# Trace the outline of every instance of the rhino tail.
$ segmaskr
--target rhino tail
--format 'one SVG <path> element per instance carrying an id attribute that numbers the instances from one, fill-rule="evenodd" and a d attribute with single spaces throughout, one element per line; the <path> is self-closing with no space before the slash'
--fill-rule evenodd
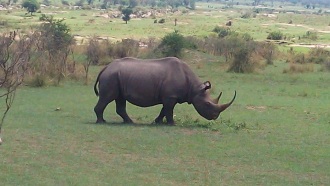
<path id="1" fill-rule="evenodd" d="M 94 85 L 94 91 L 96 96 L 99 96 L 99 91 L 98 93 L 97 85 L 99 82 L 99 80 L 100 76 L 105 69 L 107 67 L 104 67 L 100 72 L 97 77 L 96 81 Z"/>

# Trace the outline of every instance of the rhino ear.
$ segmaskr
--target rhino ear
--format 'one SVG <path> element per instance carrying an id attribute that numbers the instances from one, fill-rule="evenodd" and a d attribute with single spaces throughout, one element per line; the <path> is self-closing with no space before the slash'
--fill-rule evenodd
<path id="1" fill-rule="evenodd" d="M 204 88 L 202 89 L 206 90 L 211 88 L 211 83 L 208 81 L 207 81 L 203 83 Z"/>

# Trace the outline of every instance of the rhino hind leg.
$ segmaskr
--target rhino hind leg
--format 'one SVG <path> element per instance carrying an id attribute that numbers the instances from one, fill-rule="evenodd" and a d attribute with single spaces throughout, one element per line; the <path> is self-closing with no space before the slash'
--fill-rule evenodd
<path id="1" fill-rule="evenodd" d="M 164 116 L 165 118 L 164 108 L 164 106 L 161 110 L 160 114 L 159 115 L 155 120 L 155 123 L 158 124 L 162 124 L 163 122 Z"/>
<path id="2" fill-rule="evenodd" d="M 115 100 L 116 104 L 116 110 L 117 114 L 121 116 L 124 121 L 124 123 L 133 123 L 132 119 L 129 117 L 126 111 L 126 100 L 122 98 L 118 98 Z"/>
<path id="3" fill-rule="evenodd" d="M 99 99 L 99 100 L 95 107 L 94 106 L 94 111 L 97 117 L 97 119 L 96 123 L 104 123 L 106 122 L 103 117 L 104 110 L 108 104 L 109 103 L 111 102 L 105 102 L 101 100 L 103 99 Z"/>
<path id="4" fill-rule="evenodd" d="M 101 91 L 100 93 L 99 99 L 98 101 L 95 107 L 94 106 L 94 111 L 97 117 L 97 119 L 96 123 L 104 123 L 106 122 L 103 117 L 104 111 L 107 105 L 114 100 L 115 100 L 116 95 L 110 94 L 101 94 Z"/>
<path id="5" fill-rule="evenodd" d="M 168 99 L 164 101 L 162 110 L 159 116 L 158 117 L 158 118 L 162 116 L 164 117 L 165 115 L 166 119 L 167 124 L 172 125 L 176 124 L 175 123 L 173 117 L 173 111 L 176 104 L 177 103 L 175 99 Z"/>

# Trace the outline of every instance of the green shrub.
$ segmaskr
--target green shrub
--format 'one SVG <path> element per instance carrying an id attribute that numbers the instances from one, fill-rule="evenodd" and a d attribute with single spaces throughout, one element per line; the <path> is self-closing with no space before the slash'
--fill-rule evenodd
<path id="1" fill-rule="evenodd" d="M 39 21 L 47 21 L 48 17 L 44 14 L 41 14 L 40 18 L 39 16 Z"/>
<path id="2" fill-rule="evenodd" d="M 173 33 L 170 33 L 164 36 L 159 47 L 161 50 L 164 56 L 168 56 L 179 57 L 183 54 L 181 52 L 185 45 L 185 40 L 183 36 L 184 35 L 179 34 L 178 31 L 174 31 Z"/>
<path id="3" fill-rule="evenodd" d="M 274 40 L 282 40 L 283 38 L 283 33 L 280 31 L 276 31 L 269 33 L 269 35 L 267 37 L 267 39 Z"/>

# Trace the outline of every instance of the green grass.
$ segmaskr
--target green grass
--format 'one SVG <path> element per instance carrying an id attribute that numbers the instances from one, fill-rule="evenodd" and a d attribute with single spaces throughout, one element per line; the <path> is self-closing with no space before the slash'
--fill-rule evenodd
<path id="1" fill-rule="evenodd" d="M 21 87 L 17 93 L 16 100 L 6 119 L 1 136 L 4 142 L 0 147 L 0 185 L 327 185 L 330 181 L 330 142 L 329 86 L 330 78 L 329 73 L 316 71 L 311 73 L 297 74 L 284 74 L 282 70 L 288 67 L 288 63 L 278 62 L 255 74 L 240 74 L 226 73 L 227 66 L 222 58 L 194 52 L 185 54 L 185 59 L 202 80 L 210 80 L 212 84 L 212 95 L 215 96 L 223 90 L 222 103 L 231 100 L 235 89 L 238 93 L 234 104 L 215 121 L 206 121 L 188 104 L 177 105 L 174 111 L 177 126 L 149 125 L 159 113 L 161 107 L 141 108 L 128 104 L 128 113 L 137 124 L 131 125 L 121 124 L 121 118 L 115 114 L 113 102 L 105 110 L 105 118 L 109 123 L 102 125 L 93 124 L 96 119 L 93 109 L 97 100 L 92 88 L 92 83 L 86 87 L 79 82 L 68 81 L 57 87 L 47 87 L 41 88 Z M 307 15 L 296 15 L 278 14 L 278 18 L 270 18 L 260 15 L 255 19 L 240 19 L 242 10 L 232 9 L 218 11 L 224 4 L 214 4 L 215 8 L 208 8 L 206 4 L 197 4 L 201 8 L 190 14 L 176 15 L 166 15 L 166 24 L 154 24 L 152 19 L 132 19 L 127 25 L 120 19 L 108 19 L 93 17 L 96 11 L 69 11 L 55 14 L 55 18 L 64 18 L 74 34 L 85 36 L 94 35 L 113 37 L 115 39 L 161 37 L 177 28 L 184 35 L 207 36 L 216 25 L 222 25 L 229 20 L 235 21 L 232 28 L 238 32 L 249 32 L 256 40 L 264 40 L 271 31 L 280 30 L 289 35 L 304 35 L 307 28 L 284 25 L 292 18 L 295 23 L 321 30 L 329 30 L 320 23 L 330 19 L 328 15 L 322 16 L 311 15 L 312 22 L 303 18 Z M 8 20 L 8 26 L 0 27 L 1 31 L 19 28 L 28 28 L 31 24 L 38 23 L 38 16 L 24 18 L 25 10 L 8 13 L 0 11 L 0 20 Z M 314 42 L 329 43 L 329 34 L 323 34 Z M 93 80 L 101 67 L 92 67 L 91 71 Z M 306 48 L 294 47 L 296 52 L 307 52 Z M 174 26 L 174 18 L 178 18 L 178 26 Z M 95 23 L 89 23 L 88 19 L 95 19 Z M 280 47 L 284 52 L 290 47 Z M 240 8 L 247 9 L 243 4 Z"/>
<path id="2" fill-rule="evenodd" d="M 133 125 L 121 124 L 121 118 L 114 113 L 114 103 L 109 104 L 104 118 L 110 123 L 102 125 L 94 124 L 95 119 L 93 108 L 97 100 L 92 89 L 92 85 L 84 86 L 76 82 L 67 82 L 58 87 L 35 88 L 23 87 L 19 90 L 13 107 L 7 118 L 2 135 L 4 142 L 0 147 L 0 185 L 207 185 L 327 185 L 330 180 L 329 172 L 330 154 L 329 146 L 330 116 L 328 111 L 330 100 L 328 83 L 330 79 L 329 73 L 285 74 L 281 73 L 287 64 L 279 62 L 265 69 L 263 73 L 246 75 L 226 73 L 223 63 L 215 62 L 210 58 L 208 62 L 190 63 L 195 72 L 204 80 L 211 80 L 214 90 L 213 95 L 220 91 L 224 92 L 222 101 L 229 101 L 235 89 L 238 93 L 235 104 L 222 114 L 221 119 L 209 122 L 199 116 L 192 106 L 187 104 L 177 105 L 175 111 L 177 126 L 149 125 L 158 113 L 161 107 L 144 108 L 128 105 L 128 112 L 137 124 Z"/>

